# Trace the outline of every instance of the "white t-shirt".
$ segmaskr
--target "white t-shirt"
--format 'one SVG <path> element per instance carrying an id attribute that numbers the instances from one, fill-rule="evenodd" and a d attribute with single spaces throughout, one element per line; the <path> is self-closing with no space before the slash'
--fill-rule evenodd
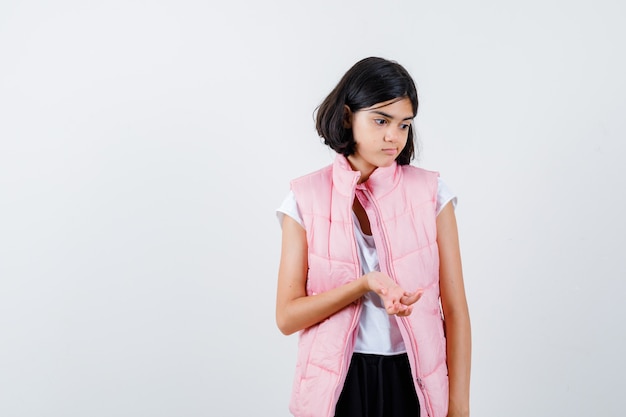
<path id="1" fill-rule="evenodd" d="M 368 292 L 363 297 L 362 310 L 359 323 L 359 328 L 354 352 L 384 355 L 393 355 L 406 352 L 395 316 L 391 316 L 386 312 L 381 298 L 375 292 Z M 354 228 L 362 271 L 362 275 L 379 269 L 378 258 L 373 236 L 363 234 L 357 216 L 353 214 L 354 222 Z M 301 225 L 303 224 L 294 193 L 291 191 L 277 210 L 276 214 L 281 225 L 284 215 L 288 215 Z M 450 202 L 456 207 L 457 200 L 455 195 L 443 181 L 439 178 L 436 210 L 438 215 L 445 206 Z"/>

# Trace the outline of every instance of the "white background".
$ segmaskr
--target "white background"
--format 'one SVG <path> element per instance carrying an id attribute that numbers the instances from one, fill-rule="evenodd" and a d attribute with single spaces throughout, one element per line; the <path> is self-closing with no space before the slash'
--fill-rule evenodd
<path id="1" fill-rule="evenodd" d="M 438 171 L 460 198 L 457 211 L 473 330 L 472 415 L 481 417 L 554 416 L 623 416 L 624 333 L 626 176 L 622 166 L 626 150 L 625 7 L 622 1 L 387 1 L 244 2 L 168 1 L 3 1 L 0 5 L 0 415 L 8 417 L 287 416 L 297 336 L 283 337 L 274 324 L 275 285 L 281 234 L 274 211 L 288 191 L 288 180 L 330 163 L 333 156 L 315 134 L 312 112 L 352 63 L 371 54 L 399 61 L 415 77 L 421 101 L 416 126 L 422 151 L 416 165 Z"/>

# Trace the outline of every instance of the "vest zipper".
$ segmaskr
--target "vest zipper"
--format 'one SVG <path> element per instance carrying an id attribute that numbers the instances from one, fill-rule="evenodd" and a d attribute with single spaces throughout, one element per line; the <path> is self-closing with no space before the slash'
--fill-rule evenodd
<path id="1" fill-rule="evenodd" d="M 433 409 L 425 390 L 423 382 L 420 376 L 421 372 L 419 364 L 418 351 L 418 347 L 409 326 L 407 317 L 397 317 L 398 321 L 402 324 L 408 337 L 413 354 L 416 378 L 415 385 L 416 391 L 421 392 L 424 403 L 424 408 L 426 409 L 428 416 L 433 416 Z M 365 189 L 363 191 L 374 210 L 375 214 L 376 228 L 383 247 L 386 273 L 398 284 L 391 260 L 391 256 L 385 228 L 384 230 L 380 219 L 381 213 L 376 201 L 369 190 Z M 380 261 L 380 252 L 377 247 Z"/>
<path id="2" fill-rule="evenodd" d="M 335 398 L 330 404 L 330 408 L 327 413 L 327 416 L 331 417 L 334 415 L 336 406 L 344 384 L 347 373 L 346 369 L 349 365 L 353 351 L 355 336 L 355 332 L 357 327 L 362 306 L 361 300 L 360 299 L 356 301 L 356 308 L 352 320 L 348 334 L 349 339 L 345 342 L 344 356 L 339 374 L 344 376 L 344 381 L 335 387 Z M 362 267 L 358 252 L 356 237 L 354 233 L 354 225 L 353 225 L 351 234 L 352 238 L 353 252 L 354 259 L 356 260 L 356 269 L 357 277 L 359 277 L 362 272 Z M 359 177 L 355 177 L 352 186 L 354 198 L 357 198 L 354 191 Z M 349 208 L 349 218 L 352 219 L 352 204 Z"/>

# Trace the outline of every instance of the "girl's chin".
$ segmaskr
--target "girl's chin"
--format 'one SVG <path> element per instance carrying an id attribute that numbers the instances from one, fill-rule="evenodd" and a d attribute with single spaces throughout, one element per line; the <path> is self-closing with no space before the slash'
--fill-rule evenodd
<path id="1" fill-rule="evenodd" d="M 382 163 L 380 163 L 378 166 L 381 167 L 388 167 L 392 165 L 396 160 L 396 158 L 390 158 L 380 162 Z"/>

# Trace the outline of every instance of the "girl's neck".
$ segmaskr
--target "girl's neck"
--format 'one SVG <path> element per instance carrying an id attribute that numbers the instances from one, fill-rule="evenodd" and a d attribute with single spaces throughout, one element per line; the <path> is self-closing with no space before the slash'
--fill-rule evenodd
<path id="1" fill-rule="evenodd" d="M 358 160 L 351 155 L 351 156 L 346 157 L 351 167 L 355 171 L 359 171 L 361 175 L 358 182 L 360 184 L 368 180 L 370 176 L 374 171 L 376 167 L 363 162 Z"/>

